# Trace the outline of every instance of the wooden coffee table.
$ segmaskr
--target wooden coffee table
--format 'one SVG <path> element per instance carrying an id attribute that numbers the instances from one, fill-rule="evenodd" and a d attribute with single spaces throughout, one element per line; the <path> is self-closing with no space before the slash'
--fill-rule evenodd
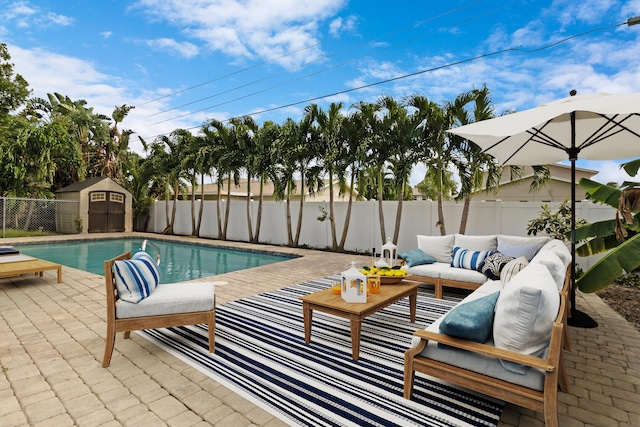
<path id="1" fill-rule="evenodd" d="M 361 334 L 361 323 L 364 318 L 406 297 L 410 299 L 410 321 L 415 323 L 418 283 L 402 282 L 398 284 L 381 286 L 380 294 L 367 294 L 367 303 L 346 303 L 340 295 L 335 295 L 330 288 L 301 297 L 303 304 L 305 342 L 310 344 L 311 340 L 312 312 L 316 310 L 349 319 L 350 323 L 352 346 L 352 354 L 353 360 L 358 360 Z"/>

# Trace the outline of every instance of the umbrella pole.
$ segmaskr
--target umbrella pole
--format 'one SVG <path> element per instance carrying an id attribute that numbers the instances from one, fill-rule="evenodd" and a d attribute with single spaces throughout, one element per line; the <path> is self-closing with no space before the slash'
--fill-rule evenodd
<path id="1" fill-rule="evenodd" d="M 579 150 L 575 146 L 575 112 L 570 113 L 571 123 L 571 148 L 568 152 L 571 165 L 571 245 L 572 267 L 570 272 L 571 294 L 571 309 L 570 316 L 567 322 L 570 326 L 589 328 L 594 328 L 598 326 L 597 322 L 587 314 L 576 309 L 576 289 L 575 281 L 576 259 L 576 243 L 575 232 L 576 226 L 575 222 L 576 200 L 576 196 L 575 187 L 576 183 L 575 172 L 575 165 L 578 155 Z"/>

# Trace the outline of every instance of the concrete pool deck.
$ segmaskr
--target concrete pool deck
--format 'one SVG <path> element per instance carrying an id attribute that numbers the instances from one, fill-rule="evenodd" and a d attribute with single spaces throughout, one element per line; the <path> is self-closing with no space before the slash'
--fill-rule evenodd
<path id="1" fill-rule="evenodd" d="M 55 272 L 46 272 L 43 277 L 28 275 L 0 280 L 0 426 L 118 426 L 122 425 L 177 426 L 281 426 L 285 423 L 136 334 L 126 341 L 118 334 L 110 367 L 101 368 L 106 325 L 103 277 L 63 266 L 63 282 L 57 284 Z M 560 426 L 640 426 L 640 332 L 593 294 L 577 294 L 578 307 L 598 321 L 600 327 L 592 329 L 569 328 L 573 349 L 566 354 L 572 394 L 559 392 Z M 216 288 L 218 304 L 337 273 L 350 261 L 368 262 L 370 258 L 328 252 L 201 239 L 202 243 L 251 250 L 262 249 L 269 251 L 303 256 L 285 262 L 215 276 L 215 281 L 226 282 Z M 501 426 L 543 426 L 541 414 L 507 404 L 500 421 Z M 161 236 L 178 241 L 194 242 L 194 238 Z M 3 245 L 17 244 L 21 239 L 3 239 Z M 154 238 L 158 235 L 134 233 L 135 237 Z M 54 240 L 76 240 L 79 236 L 63 236 Z M 38 238 L 30 241 L 52 239 Z"/>

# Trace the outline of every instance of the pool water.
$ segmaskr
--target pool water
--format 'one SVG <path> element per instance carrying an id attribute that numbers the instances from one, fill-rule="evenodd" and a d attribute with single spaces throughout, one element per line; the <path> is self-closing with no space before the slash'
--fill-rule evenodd
<path id="1" fill-rule="evenodd" d="M 290 259 L 289 257 L 256 252 L 252 252 L 156 240 L 149 240 L 146 249 L 155 261 L 157 251 L 161 253 L 161 262 L 160 267 L 162 274 L 161 283 L 168 283 L 195 279 L 269 264 L 284 261 Z M 113 239 L 111 240 L 98 240 L 40 244 L 16 246 L 20 253 L 104 276 L 104 261 L 112 258 L 127 251 L 134 253 L 141 248 L 144 239 Z"/>

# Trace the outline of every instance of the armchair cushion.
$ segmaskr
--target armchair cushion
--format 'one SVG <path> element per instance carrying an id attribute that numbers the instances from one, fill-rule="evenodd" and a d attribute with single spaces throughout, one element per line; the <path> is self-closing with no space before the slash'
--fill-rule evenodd
<path id="1" fill-rule="evenodd" d="M 448 312 L 440 324 L 439 329 L 440 333 L 474 342 L 484 343 L 491 337 L 493 325 L 494 309 L 500 292 L 493 293 L 458 305 Z"/>
<path id="2" fill-rule="evenodd" d="M 114 271 L 115 281 L 118 297 L 124 301 L 136 303 L 150 296 L 160 281 L 160 272 L 157 266 L 149 254 L 143 251 L 138 251 L 131 259 L 115 261 L 114 266 Z"/>
<path id="3" fill-rule="evenodd" d="M 454 241 L 455 246 L 461 247 L 473 250 L 478 250 L 495 251 L 497 248 L 497 235 L 479 235 L 477 236 L 473 235 L 455 234 Z"/>
<path id="4" fill-rule="evenodd" d="M 510 282 L 513 277 L 521 271 L 528 265 L 528 260 L 524 257 L 518 257 L 508 262 L 503 268 L 500 274 L 500 279 L 503 288 Z"/>
<path id="5" fill-rule="evenodd" d="M 412 267 L 420 265 L 429 264 L 436 262 L 434 258 L 426 253 L 422 250 L 418 248 L 399 253 L 398 257 L 403 259 L 409 267 Z"/>
<path id="6" fill-rule="evenodd" d="M 120 300 L 116 306 L 116 318 L 120 319 L 125 318 L 129 318 L 175 314 L 190 313 L 208 311 L 212 309 L 214 305 L 215 284 L 211 282 L 198 282 L 194 283 L 175 283 L 158 285 L 152 295 L 142 300 L 136 304 Z"/>

